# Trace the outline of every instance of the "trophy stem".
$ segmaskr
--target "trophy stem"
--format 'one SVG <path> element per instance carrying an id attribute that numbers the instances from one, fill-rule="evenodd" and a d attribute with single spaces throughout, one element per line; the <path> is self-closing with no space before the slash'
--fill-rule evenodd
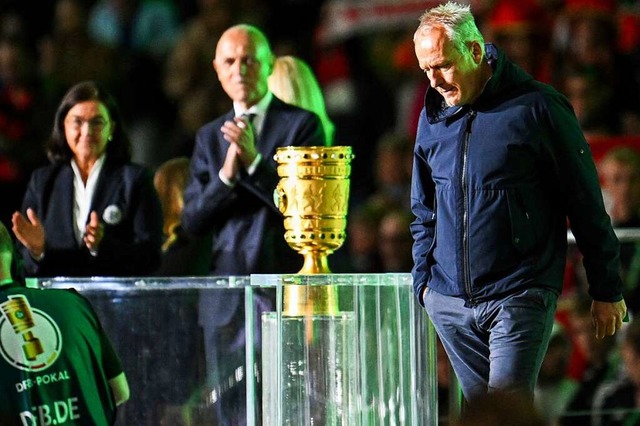
<path id="1" fill-rule="evenodd" d="M 297 273 L 306 275 L 313 274 L 330 274 L 331 272 L 328 263 L 328 252 L 324 250 L 321 251 L 317 250 L 309 250 L 302 253 L 304 257 L 304 263 L 302 269 Z"/>

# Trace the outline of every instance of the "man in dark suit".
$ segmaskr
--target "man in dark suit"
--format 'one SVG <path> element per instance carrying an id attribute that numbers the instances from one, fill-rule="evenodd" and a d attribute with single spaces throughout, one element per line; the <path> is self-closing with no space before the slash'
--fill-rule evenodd
<path id="1" fill-rule="evenodd" d="M 187 232 L 198 236 L 213 231 L 213 242 L 210 275 L 248 275 L 252 273 L 294 273 L 302 267 L 302 257 L 285 243 L 283 218 L 273 201 L 273 194 L 279 179 L 273 157 L 278 147 L 324 145 L 324 136 L 319 118 L 313 113 L 282 102 L 269 92 L 267 80 L 273 69 L 274 57 L 266 37 L 258 28 L 247 25 L 237 25 L 225 31 L 218 42 L 213 65 L 223 88 L 233 102 L 233 110 L 205 125 L 197 132 L 194 151 L 192 156 L 190 181 L 186 189 L 182 225 Z M 210 371 L 210 385 L 216 387 L 234 373 L 238 365 L 244 365 L 244 312 L 239 292 L 214 290 L 204 293 L 200 303 L 200 319 L 205 331 L 205 343 Z M 243 422 L 244 392 L 239 385 L 237 395 L 219 402 L 219 424 L 238 424 Z M 272 303 L 263 295 L 258 295 L 254 306 L 269 307 Z M 258 349 L 260 344 L 258 335 L 256 341 Z"/>

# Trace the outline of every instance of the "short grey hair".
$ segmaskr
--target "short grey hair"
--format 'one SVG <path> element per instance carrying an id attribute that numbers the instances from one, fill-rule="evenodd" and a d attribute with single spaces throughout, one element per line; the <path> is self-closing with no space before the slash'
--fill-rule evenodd
<path id="1" fill-rule="evenodd" d="M 484 39 L 477 26 L 469 5 L 462 5 L 455 2 L 448 2 L 427 10 L 426 10 L 419 19 L 419 25 L 415 33 L 414 37 L 421 32 L 440 27 L 444 29 L 447 36 L 453 43 L 456 48 L 459 52 L 464 53 L 467 49 L 469 42 L 479 42 L 484 56 Z"/>

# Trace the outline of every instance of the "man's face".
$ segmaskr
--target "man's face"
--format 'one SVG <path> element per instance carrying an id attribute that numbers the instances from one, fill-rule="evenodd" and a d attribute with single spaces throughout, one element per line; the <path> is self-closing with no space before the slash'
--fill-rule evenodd
<path id="1" fill-rule="evenodd" d="M 273 69 L 273 57 L 266 44 L 261 42 L 259 38 L 244 30 L 235 28 L 225 32 L 217 45 L 216 54 L 213 65 L 224 90 L 233 101 L 243 104 L 247 107 L 254 105 L 265 95 L 268 89 L 267 79 Z"/>
<path id="2" fill-rule="evenodd" d="M 415 51 L 419 65 L 429 79 L 431 87 L 438 91 L 444 98 L 447 105 L 452 106 L 468 104 L 474 101 L 482 91 L 484 83 L 482 76 L 480 65 L 482 58 L 480 47 L 476 42 L 463 52 L 458 51 L 453 43 L 447 38 L 444 28 L 432 28 L 418 31 L 414 37 Z"/>

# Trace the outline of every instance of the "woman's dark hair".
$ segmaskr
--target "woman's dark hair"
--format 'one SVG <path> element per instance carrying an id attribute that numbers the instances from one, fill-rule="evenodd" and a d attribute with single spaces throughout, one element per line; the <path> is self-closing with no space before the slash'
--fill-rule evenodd
<path id="1" fill-rule="evenodd" d="M 115 125 L 111 141 L 107 144 L 106 153 L 110 161 L 127 162 L 131 160 L 131 150 L 130 141 L 123 127 L 123 122 L 118 105 L 110 93 L 100 84 L 94 81 L 83 81 L 70 88 L 64 96 L 55 115 L 54 124 L 51 134 L 46 146 L 47 156 L 52 163 L 59 163 L 71 161 L 73 154 L 66 140 L 64 126 L 64 121 L 70 109 L 79 103 L 90 101 L 97 101 L 104 105 L 108 111 L 111 122 Z"/>

